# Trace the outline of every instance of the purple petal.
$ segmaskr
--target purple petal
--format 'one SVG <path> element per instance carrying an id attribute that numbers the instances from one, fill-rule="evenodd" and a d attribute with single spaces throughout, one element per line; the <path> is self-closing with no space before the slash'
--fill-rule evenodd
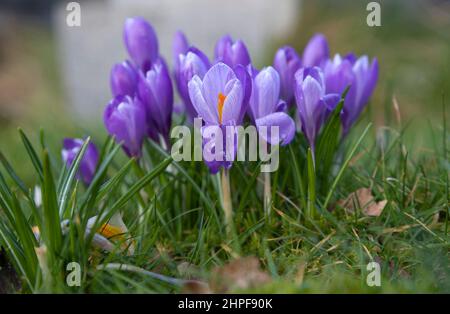
<path id="1" fill-rule="evenodd" d="M 319 66 L 329 57 L 329 50 L 327 41 L 324 35 L 320 34 L 315 34 L 310 40 L 304 50 L 302 61 L 304 67 L 308 67 Z"/>
<path id="2" fill-rule="evenodd" d="M 108 133 L 114 136 L 118 142 L 122 142 L 123 147 L 126 153 L 130 156 L 135 156 L 139 157 L 141 154 L 141 147 L 145 136 L 147 132 L 146 115 L 146 111 L 144 106 L 137 98 L 133 99 L 128 96 L 118 96 L 113 99 L 110 102 L 107 106 L 104 113 L 104 123 L 108 131 Z"/>
<path id="3" fill-rule="evenodd" d="M 218 114 L 216 108 L 210 108 L 205 99 L 203 95 L 203 83 L 201 79 L 196 75 L 189 81 L 188 86 L 190 98 L 192 104 L 196 111 L 198 116 L 202 118 L 205 122 L 209 124 L 213 124 L 218 121 Z"/>
<path id="4" fill-rule="evenodd" d="M 254 89 L 252 94 L 250 107 L 255 120 L 274 112 L 276 109 L 279 100 L 280 90 L 280 78 L 277 71 L 271 67 L 267 67 L 259 72 L 254 81 Z"/>
<path id="5" fill-rule="evenodd" d="M 294 76 L 296 72 L 301 66 L 301 60 L 294 48 L 286 46 L 279 49 L 276 54 L 274 58 L 273 65 L 278 72 L 280 76 L 281 92 L 281 98 L 290 104 L 292 101 L 294 96 L 293 87 Z"/>
<path id="6" fill-rule="evenodd" d="M 225 35 L 216 43 L 215 50 L 215 58 L 216 62 L 222 62 L 233 68 L 234 68 L 238 65 L 246 66 L 251 63 L 250 56 L 248 52 L 247 48 L 243 42 L 240 39 L 233 43 L 232 39 L 229 35 Z"/>
<path id="7" fill-rule="evenodd" d="M 241 112 L 244 94 L 243 88 L 241 82 L 237 78 L 229 81 L 226 86 L 225 91 L 226 98 L 223 106 L 222 117 L 222 123 L 226 124 L 231 121 L 238 123 L 241 116 Z"/>
<path id="8" fill-rule="evenodd" d="M 156 131 L 161 134 L 164 138 L 168 138 L 171 122 L 171 117 L 173 109 L 173 90 L 171 80 L 168 71 L 164 62 L 158 59 L 155 63 L 153 63 L 149 71 L 146 72 L 145 77 L 141 72 L 138 87 L 138 91 L 139 97 L 146 107 L 148 112 L 147 119 L 156 127 Z"/>
<path id="9" fill-rule="evenodd" d="M 97 149 L 94 144 L 90 142 L 87 147 L 84 155 L 80 163 L 77 175 L 80 178 L 87 184 L 90 184 L 95 174 L 96 167 L 98 162 L 99 155 Z M 71 166 L 76 156 L 79 152 L 84 142 L 82 139 L 65 138 L 63 141 L 62 158 L 68 168 Z"/>
<path id="10" fill-rule="evenodd" d="M 276 112 L 263 117 L 256 120 L 255 123 L 259 131 L 263 125 L 267 127 L 267 132 L 260 132 L 260 137 L 261 135 L 265 141 L 273 145 L 277 145 L 281 142 L 282 145 L 286 145 L 291 142 L 295 134 L 295 123 L 293 119 L 287 114 L 283 112 Z M 275 126 L 279 128 L 279 134 L 277 139 L 270 131 L 271 126 Z"/>
<path id="11" fill-rule="evenodd" d="M 217 105 L 218 101 L 218 97 L 219 93 L 226 95 L 225 87 L 229 81 L 236 78 L 234 71 L 230 67 L 223 63 L 216 63 L 205 75 L 203 81 L 203 95 L 209 108 L 211 112 L 216 112 L 217 120 L 218 121 Z"/>
<path id="12" fill-rule="evenodd" d="M 134 96 L 135 92 L 136 92 L 138 75 L 132 64 L 128 60 L 121 63 L 115 64 L 111 70 L 110 79 L 110 83 L 111 89 L 113 96 L 124 95 Z"/>
<path id="13" fill-rule="evenodd" d="M 177 31 L 174 36 L 173 41 L 173 56 L 174 64 L 176 64 L 179 56 L 181 54 L 185 54 L 189 48 L 189 44 L 187 39 L 185 35 L 182 31 Z"/>
<path id="14" fill-rule="evenodd" d="M 133 18 L 128 18 L 125 23 L 124 32 L 124 41 L 129 54 L 137 66 L 141 69 L 145 71 L 150 67 L 151 63 L 157 59 L 158 55 L 158 42 L 156 34 L 152 26 L 142 17 L 135 17 Z"/>
<path id="15" fill-rule="evenodd" d="M 239 119 L 236 121 L 239 125 L 243 120 L 248 107 L 250 98 L 252 93 L 252 79 L 245 66 L 239 65 L 234 69 L 234 71 L 237 77 L 240 81 L 242 85 L 242 88 L 244 92 L 244 95 L 242 103 Z"/>

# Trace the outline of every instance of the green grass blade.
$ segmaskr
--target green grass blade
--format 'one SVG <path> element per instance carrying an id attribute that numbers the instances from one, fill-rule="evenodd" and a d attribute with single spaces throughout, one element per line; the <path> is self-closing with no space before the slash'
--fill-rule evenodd
<path id="1" fill-rule="evenodd" d="M 34 167 L 41 181 L 43 181 L 43 169 L 42 164 L 36 152 L 28 138 L 25 134 L 23 130 L 20 128 L 18 128 L 23 143 L 29 156 Z"/>
<path id="2" fill-rule="evenodd" d="M 329 191 L 323 204 L 323 209 L 324 207 L 325 211 L 331 198 L 340 180 L 350 161 L 363 139 L 367 133 L 371 126 L 370 122 L 368 126 L 367 126 L 362 134 L 352 148 L 348 156 L 341 167 L 338 173 L 333 182 Z"/>

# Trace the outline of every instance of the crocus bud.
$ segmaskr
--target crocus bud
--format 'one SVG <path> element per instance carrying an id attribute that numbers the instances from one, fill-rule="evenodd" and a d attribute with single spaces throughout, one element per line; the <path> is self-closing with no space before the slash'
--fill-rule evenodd
<path id="1" fill-rule="evenodd" d="M 77 177 L 83 180 L 86 184 L 90 184 L 95 174 L 96 167 L 98 162 L 99 156 L 97 149 L 94 144 L 90 142 L 87 147 L 79 166 Z M 79 152 L 81 148 L 84 143 L 84 140 L 76 138 L 65 138 L 63 141 L 62 158 L 68 168 L 71 166 L 75 158 Z"/>
<path id="2" fill-rule="evenodd" d="M 282 106 L 280 106 L 280 78 L 278 73 L 273 67 L 268 67 L 261 70 L 254 79 L 252 92 L 250 100 L 249 110 L 251 118 L 256 126 L 261 137 L 267 142 L 274 145 L 280 144 L 285 145 L 291 142 L 295 134 L 295 123 L 289 115 L 282 111 Z M 279 138 L 272 137 L 271 132 L 271 127 L 278 127 L 279 134 Z M 265 128 L 268 131 L 261 131 Z"/>
<path id="3" fill-rule="evenodd" d="M 294 96 L 294 76 L 296 72 L 301 66 L 301 60 L 299 56 L 293 48 L 288 46 L 286 46 L 279 49 L 276 54 L 274 58 L 273 64 L 275 69 L 279 73 L 280 77 L 281 91 L 280 89 L 281 97 L 286 103 L 291 104 L 293 100 Z"/>
<path id="4" fill-rule="evenodd" d="M 147 116 L 147 120 L 150 126 L 155 128 L 155 131 L 161 135 L 166 142 L 168 140 L 171 123 L 171 118 L 173 107 L 173 89 L 170 77 L 165 63 L 162 59 L 158 59 L 151 67 L 148 71 L 139 75 L 138 92 L 139 97 L 146 108 L 148 114 Z"/>
<path id="5" fill-rule="evenodd" d="M 225 35 L 216 43 L 215 50 L 215 58 L 216 62 L 222 62 L 233 68 L 234 68 L 238 65 L 246 66 L 251 63 L 250 55 L 243 41 L 239 40 L 238 39 L 235 43 L 229 35 Z"/>
<path id="6" fill-rule="evenodd" d="M 303 66 L 306 67 L 321 66 L 322 63 L 328 59 L 329 55 L 329 50 L 327 41 L 324 35 L 320 34 L 315 34 L 310 40 L 306 46 L 303 53 Z"/>
<path id="7" fill-rule="evenodd" d="M 333 110 L 339 100 L 339 94 L 325 94 L 325 82 L 322 70 L 317 67 L 312 68 L 303 68 L 297 71 L 295 75 L 295 95 L 299 118 L 301 122 L 302 131 L 307 139 L 313 152 L 315 149 L 315 140 L 327 116 L 327 114 Z"/>
<path id="8" fill-rule="evenodd" d="M 176 65 L 178 58 L 180 54 L 186 54 L 186 53 L 189 48 L 189 44 L 187 39 L 185 35 L 182 31 L 177 31 L 173 39 L 173 56 L 174 64 Z"/>
<path id="9" fill-rule="evenodd" d="M 145 107 L 138 98 L 132 98 L 129 96 L 117 96 L 110 101 L 104 112 L 104 123 L 109 134 L 114 135 L 117 142 L 121 142 L 124 150 L 128 156 L 132 156 L 139 157 L 141 154 L 141 149 L 143 141 L 147 133 L 146 112 Z"/>
<path id="10" fill-rule="evenodd" d="M 177 64 L 175 68 L 175 79 L 177 88 L 181 98 L 185 106 L 188 116 L 192 119 L 196 117 L 196 112 L 193 106 L 189 96 L 188 87 L 188 83 L 192 78 L 195 75 L 199 76 L 202 79 L 210 67 L 209 61 L 206 55 L 201 51 L 194 47 L 190 47 L 186 53 L 180 54 L 178 55 Z"/>
<path id="11" fill-rule="evenodd" d="M 350 87 L 345 99 L 343 110 L 341 116 L 344 134 L 347 134 L 363 110 L 375 88 L 378 76 L 378 63 L 375 58 L 370 64 L 367 56 L 363 56 L 357 59 L 352 53 L 344 58 L 337 55 L 331 60 L 327 61 L 324 67 L 324 71 L 327 93 L 335 93 L 342 94 L 346 87 Z"/>
<path id="12" fill-rule="evenodd" d="M 111 70 L 110 79 L 110 85 L 113 96 L 125 95 L 134 96 L 137 86 L 137 82 L 138 76 L 136 71 L 132 64 L 128 60 L 121 63 L 115 64 Z"/>
<path id="13" fill-rule="evenodd" d="M 132 60 L 133 60 L 137 67 L 145 71 L 150 67 L 152 62 L 156 60 L 158 56 L 158 42 L 156 34 L 152 26 L 142 17 L 136 17 L 132 18 L 128 18 L 125 23 L 124 32 L 124 41 L 129 54 Z"/>

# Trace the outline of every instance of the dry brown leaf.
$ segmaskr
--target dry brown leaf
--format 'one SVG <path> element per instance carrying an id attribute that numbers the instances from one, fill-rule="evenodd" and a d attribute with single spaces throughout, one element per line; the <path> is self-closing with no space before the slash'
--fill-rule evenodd
<path id="1" fill-rule="evenodd" d="M 208 284 L 203 282 L 197 281 L 187 281 L 183 286 L 182 293 L 187 294 L 209 294 L 213 293 Z"/>
<path id="2" fill-rule="evenodd" d="M 246 257 L 242 258 L 236 259 L 221 267 L 214 268 L 211 273 L 210 286 L 215 293 L 224 293 L 236 289 L 247 289 L 257 287 L 271 281 L 270 276 L 260 268 L 259 260 L 255 257 Z"/>
<path id="3" fill-rule="evenodd" d="M 377 202 L 374 199 L 371 189 L 367 188 L 361 188 L 350 194 L 347 198 L 343 200 L 339 200 L 337 203 L 339 206 L 344 208 L 350 212 L 354 212 L 355 208 L 361 208 L 363 213 L 367 216 L 380 216 L 387 203 L 387 200 L 384 200 Z"/>

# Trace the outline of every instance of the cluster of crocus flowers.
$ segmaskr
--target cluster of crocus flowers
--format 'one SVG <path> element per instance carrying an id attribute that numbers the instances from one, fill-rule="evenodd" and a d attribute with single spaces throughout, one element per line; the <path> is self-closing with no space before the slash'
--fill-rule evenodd
<path id="1" fill-rule="evenodd" d="M 334 58 L 330 59 L 329 48 L 326 38 L 321 34 L 315 34 L 306 46 L 301 58 L 292 47 L 283 47 L 278 50 L 274 59 L 274 68 L 280 73 L 282 97 L 289 105 L 295 102 L 297 106 L 297 112 L 301 125 L 301 129 L 314 152 L 315 140 L 331 110 L 335 108 L 340 96 L 348 86 L 349 91 L 346 95 L 341 115 L 343 134 L 346 135 L 363 110 L 375 88 L 378 77 L 378 63 L 375 58 L 370 64 L 368 56 L 362 56 L 358 59 L 352 52 L 343 58 L 337 54 Z"/>
<path id="2" fill-rule="evenodd" d="M 357 57 L 352 54 L 331 58 L 326 38 L 321 34 L 314 35 L 306 46 L 302 54 L 297 53 L 293 47 L 283 46 L 275 54 L 272 67 L 265 68 L 260 71 L 253 66 L 249 52 L 243 40 L 233 40 L 228 34 L 217 40 L 212 61 L 201 50 L 190 44 L 184 33 L 178 31 L 173 38 L 173 72 L 169 71 L 165 61 L 159 54 L 157 35 L 151 25 L 141 17 L 127 19 L 124 30 L 124 40 L 130 59 L 112 66 L 110 81 L 113 98 L 105 109 L 104 120 L 108 132 L 116 137 L 128 155 L 140 157 L 143 140 L 148 136 L 166 148 L 170 145 L 169 136 L 174 98 L 170 73 L 172 73 L 184 112 L 190 122 L 197 117 L 203 118 L 204 124 L 202 131 L 204 142 L 208 142 L 211 133 L 207 130 L 246 123 L 246 118 L 257 127 L 259 135 L 273 145 L 268 132 L 261 132 L 262 127 L 279 126 L 280 144 L 288 144 L 295 135 L 294 123 L 287 110 L 293 107 L 297 109 L 297 120 L 313 152 L 316 138 L 330 113 L 335 107 L 341 94 L 349 87 L 341 114 L 343 134 L 347 134 L 367 103 L 375 87 L 378 75 L 378 64 L 376 59 L 370 63 L 367 56 Z M 216 159 L 204 158 L 211 172 L 215 173 L 221 168 L 229 168 L 234 158 L 234 148 L 232 144 L 230 149 L 223 147 L 210 147 L 210 152 L 222 158 Z"/>
<path id="3" fill-rule="evenodd" d="M 152 26 L 144 19 L 140 17 L 126 19 L 124 30 L 124 42 L 131 60 L 127 60 L 112 67 L 110 78 L 110 82 L 113 98 L 108 104 L 104 113 L 104 123 L 109 133 L 115 137 L 117 141 L 122 143 L 124 150 L 129 156 L 140 157 L 142 152 L 142 144 L 145 138 L 149 137 L 167 148 L 170 144 L 169 136 L 173 106 L 173 87 L 166 63 L 159 53 L 157 36 Z"/>

